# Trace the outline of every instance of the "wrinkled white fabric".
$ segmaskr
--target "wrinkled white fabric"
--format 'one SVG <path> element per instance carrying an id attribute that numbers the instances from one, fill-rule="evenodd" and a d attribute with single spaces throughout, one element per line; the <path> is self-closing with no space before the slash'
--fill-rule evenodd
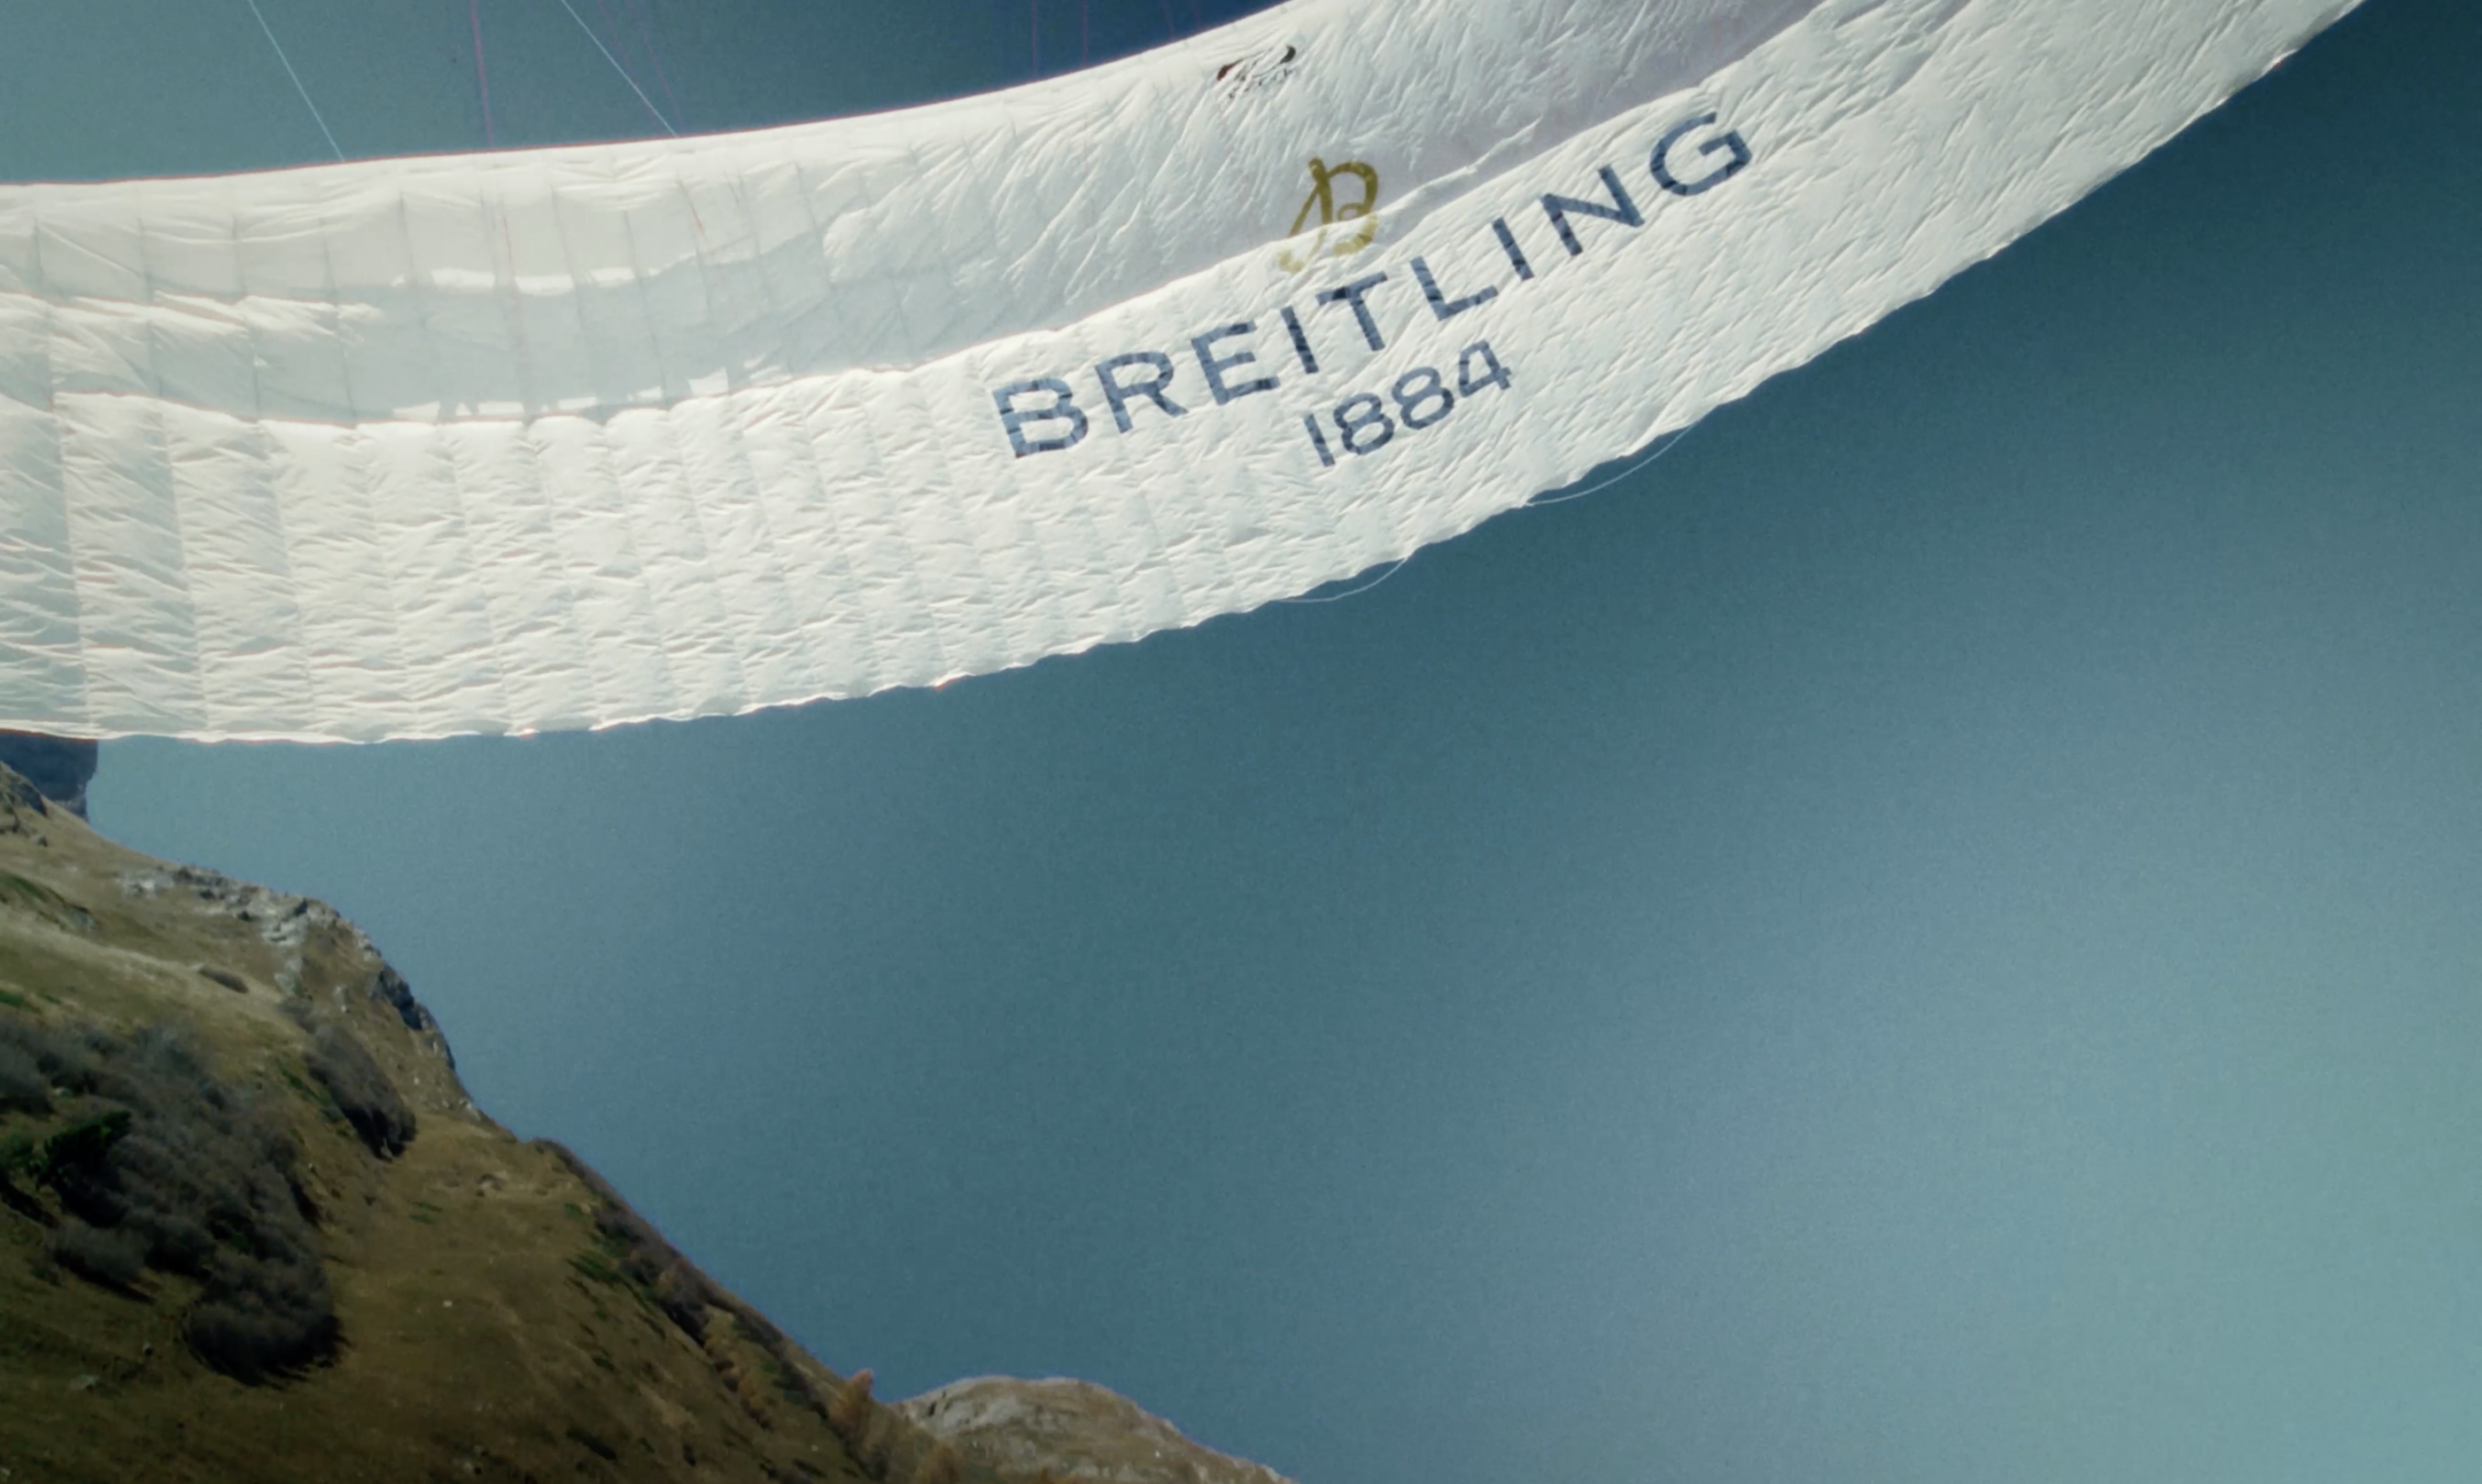
<path id="1" fill-rule="evenodd" d="M 1183 45 L 1058 80 L 929 109 L 744 135 L 103 185 L 0 187 L 0 725 L 66 734 L 344 740 L 535 730 L 728 712 L 987 672 L 1290 596 L 1447 537 L 1640 446 L 1866 326 L 2063 208 L 2271 66 L 2355 0 L 1300 0 Z"/>

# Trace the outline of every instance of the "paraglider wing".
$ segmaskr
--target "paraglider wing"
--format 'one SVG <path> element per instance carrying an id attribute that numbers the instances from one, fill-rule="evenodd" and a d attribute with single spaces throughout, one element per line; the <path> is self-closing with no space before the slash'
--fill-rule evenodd
<path id="1" fill-rule="evenodd" d="M 145 182 L 0 187 L 0 725 L 65 735 L 369 739 L 563 728 L 724 712 L 948 679 L 1256 607 L 1400 556 L 1577 478 L 1852 334 L 2052 215 L 2270 67 L 2354 0 L 1538 0 L 1295 3 L 1119 65 L 934 109 L 747 134 Z"/>

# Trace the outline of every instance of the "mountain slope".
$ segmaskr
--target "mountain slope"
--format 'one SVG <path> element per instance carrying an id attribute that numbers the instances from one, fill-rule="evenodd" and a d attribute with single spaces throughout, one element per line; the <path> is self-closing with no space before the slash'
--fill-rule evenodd
<path id="1" fill-rule="evenodd" d="M 427 1479 L 861 1479 L 953 1472 L 953 1463 L 883 1408 L 865 1405 L 843 1438 L 828 1422 L 828 1404 L 843 1381 L 680 1257 L 581 1163 L 554 1145 L 521 1142 L 474 1109 L 432 1021 L 361 933 L 322 904 L 154 861 L 115 845 L 0 768 L 0 1475 L 20 1480 L 318 1481 Z"/>
<path id="2" fill-rule="evenodd" d="M 361 932 L 325 905 L 130 852 L 0 764 L 0 1484 L 344 1484 L 348 1481 L 850 1481 L 854 1484 L 1284 1484 L 1268 1471 L 1199 1448 L 1114 1394 L 1077 1382 L 970 1380 L 896 1406 L 874 1400 L 870 1372 L 838 1376 L 678 1253 L 595 1173 L 556 1143 L 519 1140 L 473 1106 L 434 1021 Z"/>

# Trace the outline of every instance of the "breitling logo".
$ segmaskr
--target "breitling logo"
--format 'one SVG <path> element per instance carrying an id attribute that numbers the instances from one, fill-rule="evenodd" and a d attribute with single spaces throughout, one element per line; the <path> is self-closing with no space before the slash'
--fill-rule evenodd
<path id="1" fill-rule="evenodd" d="M 1315 156 L 1308 162 L 1313 186 L 1285 236 L 1294 239 L 1316 225 L 1307 247 L 1298 251 L 1289 246 L 1279 251 L 1279 262 L 1287 271 L 1301 271 L 1320 260 L 1348 258 L 1366 249 L 1375 239 L 1381 221 L 1376 211 L 1381 188 L 1378 173 L 1370 164 L 1352 160 L 1331 166 Z M 1358 188 L 1357 199 L 1338 200 L 1338 180 L 1348 181 L 1347 189 Z"/>

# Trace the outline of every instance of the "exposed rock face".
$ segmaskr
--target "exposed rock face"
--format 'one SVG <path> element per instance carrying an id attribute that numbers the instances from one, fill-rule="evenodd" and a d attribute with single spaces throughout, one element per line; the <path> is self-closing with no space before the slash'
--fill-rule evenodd
<path id="1" fill-rule="evenodd" d="M 1090 1382 L 1061 1378 L 1032 1380 L 982 1376 L 957 1382 L 899 1404 L 898 1410 L 954 1445 L 962 1457 L 1013 1479 L 1033 1479 L 1044 1473 L 1070 1484 L 1290 1484 L 1270 1468 L 1205 1448 L 1118 1394 Z"/>
<path id="2" fill-rule="evenodd" d="M 99 754 L 97 742 L 30 733 L 0 731 L 0 764 L 19 774 L 45 798 L 83 819 L 87 785 L 96 772 Z"/>

